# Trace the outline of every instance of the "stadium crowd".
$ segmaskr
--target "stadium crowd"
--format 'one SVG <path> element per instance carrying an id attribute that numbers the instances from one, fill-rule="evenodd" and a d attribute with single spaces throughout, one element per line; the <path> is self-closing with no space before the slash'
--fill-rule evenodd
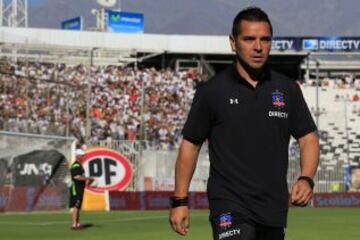
<path id="1" fill-rule="evenodd" d="M 341 78 L 324 78 L 320 79 L 320 88 L 331 88 L 341 90 L 355 90 L 352 94 L 348 94 L 344 97 L 340 90 L 339 93 L 335 95 L 333 101 L 336 102 L 341 101 L 356 102 L 360 102 L 360 80 L 354 76 L 349 74 Z M 308 81 L 304 82 L 297 81 L 302 85 L 303 88 L 312 87 L 316 87 L 316 79 L 312 79 Z M 352 112 L 360 116 L 360 109 L 357 105 L 353 105 Z M 311 112 L 315 115 L 317 114 L 315 108 L 311 106 Z M 326 113 L 326 108 L 319 109 L 321 113 Z"/>
<path id="2" fill-rule="evenodd" d="M 132 68 L 123 68 L 116 66 L 98 66 L 86 67 L 81 65 L 75 66 L 68 66 L 64 64 L 24 63 L 16 63 L 6 62 L 0 64 L 0 109 L 2 113 L 0 117 L 0 130 L 40 134 L 76 137 L 80 143 L 85 141 L 87 125 L 87 111 L 89 111 L 90 141 L 95 142 L 99 140 L 147 140 L 148 146 L 163 149 L 170 149 L 178 146 L 181 136 L 181 129 L 184 122 L 194 94 L 196 83 L 206 80 L 206 76 L 191 70 L 178 72 L 169 69 L 157 70 L 153 68 L 136 69 Z M 348 76 L 341 79 L 321 79 L 321 87 L 344 88 L 354 88 L 360 91 L 360 79 Z M 144 88 L 143 128 L 143 136 L 141 136 L 142 94 Z M 315 79 L 302 83 L 302 87 L 312 87 L 316 85 Z M 360 93 L 351 97 L 355 100 L 360 100 Z"/>
<path id="3" fill-rule="evenodd" d="M 355 76 L 349 74 L 340 78 L 330 78 L 326 77 L 321 79 L 320 80 L 321 87 L 329 87 L 341 89 L 351 89 L 355 88 L 356 90 L 360 90 L 360 79 L 356 78 L 355 77 Z M 316 86 L 316 79 L 310 79 L 310 80 L 303 82 L 298 82 L 304 86 Z"/>
<path id="4" fill-rule="evenodd" d="M 170 149 L 178 145 L 181 135 L 181 129 L 194 94 L 195 85 L 205 77 L 193 71 L 184 71 L 178 72 L 167 69 L 159 71 L 153 68 L 142 69 L 122 68 L 115 66 L 100 67 L 96 66 L 88 68 L 84 66 L 67 66 L 63 64 L 19 63 L 7 63 L 0 66 L 0 111 L 4 114 L 0 115 L 0 129 L 6 131 L 65 136 L 74 136 L 82 143 L 85 139 L 87 126 L 87 110 L 90 114 L 91 141 L 106 140 L 137 140 L 142 138 L 147 141 L 150 147 L 165 149 Z M 143 120 L 144 124 L 143 138 L 141 137 L 142 93 L 144 88 Z M 86 109 L 89 102 L 90 109 Z"/>

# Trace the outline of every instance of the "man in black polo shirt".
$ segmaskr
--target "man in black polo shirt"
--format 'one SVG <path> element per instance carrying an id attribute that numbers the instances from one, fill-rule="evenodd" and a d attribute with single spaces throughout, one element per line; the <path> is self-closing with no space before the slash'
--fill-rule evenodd
<path id="1" fill-rule="evenodd" d="M 297 83 L 279 74 L 269 70 L 266 65 L 271 47 L 272 27 L 267 14 L 257 7 L 251 7 L 241 11 L 234 19 L 230 42 L 232 49 L 236 54 L 236 60 L 234 64 L 214 77 L 197 89 L 189 115 L 183 130 L 183 138 L 175 168 L 175 190 L 170 213 L 170 222 L 174 230 L 184 236 L 189 230 L 188 190 L 201 145 L 207 138 L 209 142 L 210 172 L 207 189 L 210 209 L 210 217 L 214 239 L 259 240 L 284 240 L 284 229 L 286 225 L 289 193 L 286 179 L 288 164 L 288 143 L 291 135 L 297 139 L 301 150 L 301 175 L 290 191 L 290 201 L 295 205 L 306 205 L 311 199 L 313 192 L 313 179 L 318 165 L 319 145 L 316 127 Z"/>
<path id="2" fill-rule="evenodd" d="M 75 153 L 76 157 L 76 161 L 71 165 L 70 170 L 71 174 L 72 184 L 70 188 L 70 194 L 69 207 L 72 208 L 71 219 L 72 217 L 72 223 L 71 230 L 77 230 L 83 228 L 79 221 L 80 211 L 83 199 L 84 191 L 86 184 L 91 184 L 94 180 L 93 178 L 85 176 L 85 172 L 83 166 L 82 168 L 82 163 L 85 152 L 81 149 L 77 149 Z"/>

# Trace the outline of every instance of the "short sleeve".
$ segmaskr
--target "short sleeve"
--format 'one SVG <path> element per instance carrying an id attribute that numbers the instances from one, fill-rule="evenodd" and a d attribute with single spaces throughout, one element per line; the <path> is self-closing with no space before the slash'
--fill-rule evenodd
<path id="1" fill-rule="evenodd" d="M 297 83 L 293 85 L 295 85 L 293 93 L 293 103 L 291 111 L 292 112 L 290 116 L 290 133 L 293 137 L 297 139 L 302 137 L 311 132 L 313 132 L 317 130 L 317 128 L 312 117 L 308 107 L 306 103 L 301 90 Z"/>
<path id="2" fill-rule="evenodd" d="M 82 168 L 79 163 L 74 163 L 76 164 L 73 164 L 70 171 L 71 171 L 71 177 L 74 178 L 76 176 L 81 176 L 83 175 L 83 171 Z"/>
<path id="3" fill-rule="evenodd" d="M 205 86 L 200 86 L 196 91 L 192 104 L 192 105 L 182 132 L 183 138 L 197 145 L 202 144 L 209 136 L 210 129 L 211 123 L 211 115 L 210 104 L 208 100 L 207 92 Z"/>

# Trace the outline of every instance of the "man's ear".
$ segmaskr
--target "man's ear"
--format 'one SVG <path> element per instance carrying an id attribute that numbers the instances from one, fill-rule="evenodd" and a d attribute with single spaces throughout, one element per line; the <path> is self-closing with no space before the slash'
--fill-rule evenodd
<path id="1" fill-rule="evenodd" d="M 233 35 L 231 33 L 229 36 L 229 39 L 232 51 L 235 52 L 236 49 L 235 44 L 235 39 Z"/>

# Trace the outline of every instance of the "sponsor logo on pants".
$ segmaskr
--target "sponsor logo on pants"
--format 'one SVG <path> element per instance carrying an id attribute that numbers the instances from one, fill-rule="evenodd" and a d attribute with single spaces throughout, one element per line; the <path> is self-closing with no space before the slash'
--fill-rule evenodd
<path id="1" fill-rule="evenodd" d="M 223 239 L 237 235 L 240 235 L 241 231 L 240 229 L 234 229 L 232 230 L 231 230 L 224 232 L 220 234 L 219 235 L 219 240 Z"/>

